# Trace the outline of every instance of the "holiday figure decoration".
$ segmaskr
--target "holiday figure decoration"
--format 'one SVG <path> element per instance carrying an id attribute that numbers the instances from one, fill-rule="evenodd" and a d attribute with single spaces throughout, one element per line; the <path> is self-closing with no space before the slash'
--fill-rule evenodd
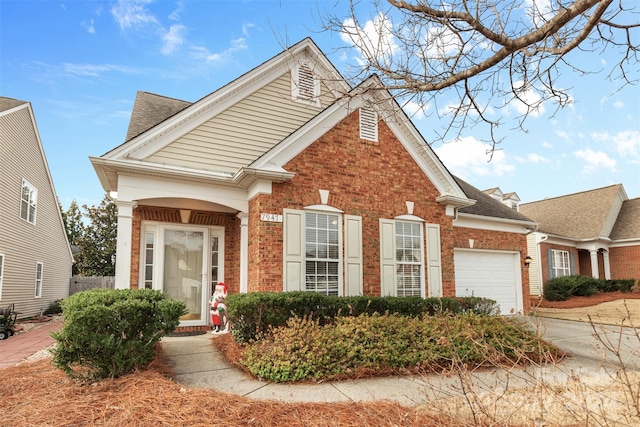
<path id="1" fill-rule="evenodd" d="M 210 311 L 213 327 L 212 334 L 220 333 L 224 333 L 228 332 L 228 325 L 226 309 L 226 305 L 224 301 L 227 295 L 227 285 L 221 282 L 219 282 L 215 287 L 212 295 L 210 299 Z"/>

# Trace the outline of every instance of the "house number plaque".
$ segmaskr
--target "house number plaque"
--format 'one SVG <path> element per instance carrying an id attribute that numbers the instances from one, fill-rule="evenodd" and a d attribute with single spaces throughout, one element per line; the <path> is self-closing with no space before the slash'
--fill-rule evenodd
<path id="1" fill-rule="evenodd" d="M 261 221 L 282 223 L 283 221 L 283 216 L 281 215 L 275 214 L 261 213 L 261 218 L 260 216 Z"/>

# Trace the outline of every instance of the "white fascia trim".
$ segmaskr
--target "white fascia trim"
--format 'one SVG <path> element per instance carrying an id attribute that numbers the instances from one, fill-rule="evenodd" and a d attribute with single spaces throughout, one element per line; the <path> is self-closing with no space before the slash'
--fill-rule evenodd
<path id="1" fill-rule="evenodd" d="M 536 229 L 538 224 L 534 222 L 508 219 L 463 213 L 458 213 L 458 217 L 453 220 L 453 226 L 494 231 L 501 231 L 522 234 L 529 234 Z"/>
<path id="2" fill-rule="evenodd" d="M 95 167 L 113 168 L 119 171 L 125 171 L 135 175 L 147 175 L 168 177 L 206 182 L 214 182 L 221 184 L 233 185 L 233 175 L 229 173 L 217 172 L 213 172 L 205 170 L 196 170 L 181 166 L 158 164 L 137 160 L 127 160 L 119 159 L 119 160 L 100 158 L 90 158 Z"/>
<path id="3" fill-rule="evenodd" d="M 614 241 L 610 244 L 609 245 L 610 248 L 620 247 L 639 246 L 640 246 L 640 238 L 635 238 L 637 239 L 623 239 Z"/>

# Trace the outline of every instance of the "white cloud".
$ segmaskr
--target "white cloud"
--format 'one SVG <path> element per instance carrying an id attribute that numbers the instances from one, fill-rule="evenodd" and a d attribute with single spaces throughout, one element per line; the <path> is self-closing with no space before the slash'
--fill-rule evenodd
<path id="1" fill-rule="evenodd" d="M 576 158 L 582 160 L 586 163 L 583 169 L 583 173 L 587 174 L 603 168 L 606 169 L 616 170 L 616 160 L 611 158 L 605 153 L 601 151 L 593 151 L 590 147 L 585 150 L 578 150 L 573 153 Z"/>
<path id="2" fill-rule="evenodd" d="M 89 34 L 95 34 L 94 20 L 92 18 L 89 24 L 83 21 L 81 22 L 81 26 L 85 28 Z"/>
<path id="3" fill-rule="evenodd" d="M 570 135 L 568 132 L 561 130 L 555 130 L 554 132 L 559 138 L 568 140 L 569 138 L 570 140 Z"/>
<path id="4" fill-rule="evenodd" d="M 413 101 L 408 101 L 402 105 L 403 109 L 410 118 L 414 120 L 419 120 L 425 117 L 430 108 L 430 104 L 423 105 Z"/>
<path id="5" fill-rule="evenodd" d="M 524 157 L 516 157 L 516 160 L 521 163 L 531 163 L 535 164 L 542 163 L 546 163 L 550 162 L 550 159 L 535 153 L 531 153 Z"/>
<path id="6" fill-rule="evenodd" d="M 242 50 L 247 48 L 246 42 L 246 38 L 239 38 L 231 41 L 231 46 L 227 49 L 221 52 L 217 53 L 213 53 L 209 51 L 206 47 L 200 46 L 194 46 L 190 48 L 191 56 L 195 59 L 199 60 L 203 60 L 207 62 L 217 62 L 224 61 L 228 59 L 237 51 Z"/>
<path id="7" fill-rule="evenodd" d="M 541 97 L 529 86 L 522 81 L 516 81 L 513 85 L 518 94 L 518 98 L 513 99 L 511 106 L 512 105 L 518 113 L 522 115 L 527 114 L 531 117 L 539 117 L 546 111 L 541 101 Z"/>
<path id="8" fill-rule="evenodd" d="M 171 12 L 171 14 L 167 17 L 171 20 L 176 21 L 180 20 L 180 16 L 181 14 L 184 10 L 184 2 L 180 1 L 178 1 L 176 6 L 177 6 L 175 10 Z"/>
<path id="9" fill-rule="evenodd" d="M 620 101 L 621 100 L 617 100 L 613 102 L 612 106 L 617 109 L 621 109 L 624 108 L 625 105 L 624 102 Z"/>
<path id="10" fill-rule="evenodd" d="M 501 176 L 507 173 L 513 172 L 515 168 L 510 162 L 503 150 L 494 150 L 492 159 L 488 152 L 492 149 L 491 145 L 482 142 L 471 136 L 446 143 L 435 149 L 436 153 L 451 172 L 465 179 L 471 179 L 476 177 L 492 175 Z"/>
<path id="11" fill-rule="evenodd" d="M 185 28 L 183 25 L 177 24 L 171 26 L 168 32 L 165 33 L 162 38 L 163 41 L 163 45 L 160 52 L 164 55 L 168 55 L 172 53 L 180 46 L 184 43 L 183 35 Z"/>
<path id="12" fill-rule="evenodd" d="M 554 14 L 552 5 L 551 0 L 525 0 L 524 4 L 527 15 L 536 26 L 544 25 Z"/>
<path id="13" fill-rule="evenodd" d="M 344 20 L 341 34 L 341 38 L 344 42 L 352 45 L 357 48 L 363 58 L 376 60 L 391 56 L 397 51 L 398 47 L 391 32 L 393 25 L 385 14 L 380 13 L 374 19 L 366 22 L 364 27 L 359 27 L 351 18 Z"/>
<path id="14" fill-rule="evenodd" d="M 634 130 L 627 130 L 625 131 L 621 131 L 616 134 L 612 135 L 606 132 L 595 132 L 590 135 L 593 140 L 604 143 L 613 144 L 616 151 L 620 156 L 633 163 L 640 163 L 640 131 Z"/>
<path id="15" fill-rule="evenodd" d="M 150 13 L 146 8 L 145 5 L 151 3 L 152 0 L 120 0 L 111 8 L 111 12 L 122 31 L 132 28 L 142 27 L 149 24 L 159 25 L 155 16 Z"/>
<path id="16" fill-rule="evenodd" d="M 97 77 L 108 72 L 117 72 L 125 74 L 138 74 L 140 71 L 134 68 L 123 66 L 107 64 L 103 65 L 85 64 L 79 64 L 63 63 L 63 72 L 66 74 L 81 77 Z"/>
<path id="17" fill-rule="evenodd" d="M 425 37 L 426 46 L 428 46 L 428 57 L 437 60 L 441 60 L 459 54 L 462 48 L 462 43 L 458 35 L 448 28 L 446 27 L 441 26 L 437 27 L 430 27 Z"/>
<path id="18" fill-rule="evenodd" d="M 242 32 L 245 37 L 248 37 L 249 35 L 249 29 L 255 27 L 255 24 L 248 22 L 244 22 L 242 26 Z"/>

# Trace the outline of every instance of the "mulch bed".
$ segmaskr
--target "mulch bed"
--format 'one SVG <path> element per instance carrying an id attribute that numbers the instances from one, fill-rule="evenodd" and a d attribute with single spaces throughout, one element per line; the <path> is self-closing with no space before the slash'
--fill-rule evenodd
<path id="1" fill-rule="evenodd" d="M 582 296 L 573 296 L 565 301 L 549 301 L 542 299 L 532 301 L 532 307 L 549 308 L 576 308 L 592 306 L 605 302 L 607 302 L 624 299 L 640 299 L 640 293 L 632 292 L 628 292 L 624 293 L 619 291 L 614 292 L 602 292 L 595 295 L 586 297 Z"/>
<path id="2" fill-rule="evenodd" d="M 63 372 L 52 366 L 49 358 L 0 370 L 3 379 L 0 383 L 0 393 L 3 397 L 0 424 L 14 427 L 31 426 L 199 426 L 340 426 L 387 426 L 462 427 L 462 422 L 435 418 L 416 408 L 410 408 L 391 402 L 357 403 L 353 402 L 335 403 L 290 403 L 254 400 L 237 395 L 205 389 L 187 388 L 170 380 L 171 371 L 160 352 L 149 368 L 118 379 L 105 380 L 98 383 L 84 384 L 68 379 Z"/>

